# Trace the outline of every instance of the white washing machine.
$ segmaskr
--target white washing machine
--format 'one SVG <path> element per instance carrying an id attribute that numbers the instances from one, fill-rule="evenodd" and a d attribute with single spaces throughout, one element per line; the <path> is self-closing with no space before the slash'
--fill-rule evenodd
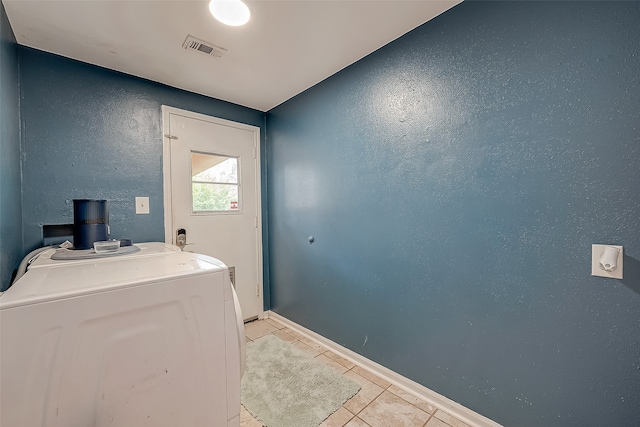
<path id="1" fill-rule="evenodd" d="M 59 261 L 52 259 L 55 250 L 46 250 L 32 263 L 25 275 L 0 297 L 0 426 L 5 427 L 94 427 L 186 426 L 193 427 L 240 426 L 240 382 L 244 365 L 244 332 L 241 313 L 226 267 L 221 261 L 202 255 L 180 251 L 177 247 L 161 243 L 136 244 L 140 251 L 132 254 L 94 259 Z"/>

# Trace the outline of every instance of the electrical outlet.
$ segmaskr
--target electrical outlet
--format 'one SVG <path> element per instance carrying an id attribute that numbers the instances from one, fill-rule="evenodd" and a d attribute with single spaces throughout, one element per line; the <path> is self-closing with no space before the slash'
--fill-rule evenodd
<path id="1" fill-rule="evenodd" d="M 149 214 L 149 197 L 135 197 L 136 210 L 136 214 Z"/>

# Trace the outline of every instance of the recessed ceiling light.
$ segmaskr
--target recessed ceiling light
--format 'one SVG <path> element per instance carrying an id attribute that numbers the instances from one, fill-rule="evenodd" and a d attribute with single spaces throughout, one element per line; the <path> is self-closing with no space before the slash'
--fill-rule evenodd
<path id="1" fill-rule="evenodd" d="M 241 26 L 247 23 L 250 18 L 250 11 L 246 4 L 239 0 L 211 0 L 209 4 L 209 9 L 214 18 L 223 23 L 230 26 Z"/>

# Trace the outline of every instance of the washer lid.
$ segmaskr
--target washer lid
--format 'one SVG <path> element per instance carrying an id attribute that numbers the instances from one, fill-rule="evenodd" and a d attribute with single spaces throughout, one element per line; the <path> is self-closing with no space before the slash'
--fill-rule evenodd
<path id="1" fill-rule="evenodd" d="M 0 309 L 7 309 L 13 307 L 102 292 L 119 288 L 142 285 L 150 283 L 195 275 L 209 274 L 224 271 L 225 267 L 219 260 L 203 255 L 185 252 L 168 252 L 155 256 L 140 256 L 105 258 L 88 262 L 56 262 L 44 268 L 32 268 L 0 297 Z"/>
<path id="2" fill-rule="evenodd" d="M 133 245 L 141 250 L 135 253 L 122 255 L 128 257 L 132 257 L 155 256 L 163 254 L 181 252 L 178 247 L 170 244 L 158 242 L 150 242 L 146 243 L 137 243 Z M 53 254 L 60 249 L 53 248 L 40 253 L 37 257 L 29 266 L 29 270 L 36 268 L 60 265 L 62 263 L 68 264 L 73 263 L 89 263 L 96 262 L 97 259 L 63 260 L 58 260 L 52 259 Z"/>

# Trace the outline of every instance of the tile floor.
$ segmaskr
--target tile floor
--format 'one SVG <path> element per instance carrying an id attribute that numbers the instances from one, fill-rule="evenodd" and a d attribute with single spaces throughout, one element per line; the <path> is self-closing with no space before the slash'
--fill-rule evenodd
<path id="1" fill-rule="evenodd" d="M 265 319 L 245 324 L 245 335 L 248 342 L 269 334 L 274 335 L 287 342 L 360 384 L 361 390 L 321 424 L 320 427 L 469 427 L 468 425 L 439 409 L 359 367 L 322 346 L 304 337 L 272 319 Z M 241 416 L 241 427 L 263 427 L 243 406 Z"/>

